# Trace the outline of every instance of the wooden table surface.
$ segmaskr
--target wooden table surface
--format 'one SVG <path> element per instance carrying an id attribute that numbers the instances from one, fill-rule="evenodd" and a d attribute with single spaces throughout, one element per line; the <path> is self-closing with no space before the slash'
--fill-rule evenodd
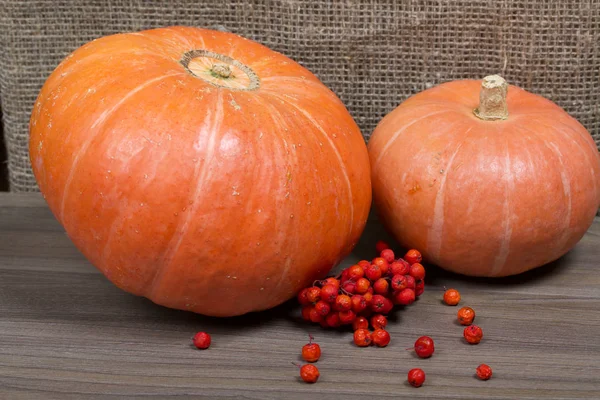
<path id="1" fill-rule="evenodd" d="M 344 399 L 420 398 L 443 399 L 600 399 L 600 220 L 596 220 L 577 247 L 559 261 L 520 276 L 496 280 L 464 278 L 429 267 L 426 290 L 419 301 L 405 310 L 399 310 L 388 327 L 393 340 L 387 348 L 358 348 L 351 344 L 352 332 L 327 331 L 300 321 L 294 300 L 268 312 L 229 319 L 215 319 L 160 307 L 145 299 L 129 295 L 114 287 L 75 249 L 38 194 L 0 194 L 0 399 L 164 398 L 170 396 L 182 398 L 305 399 L 313 398 Z M 463 343 L 461 326 L 455 322 L 456 308 L 441 304 L 442 286 L 459 288 L 463 305 L 473 306 L 477 313 L 476 321 L 484 330 L 485 338 L 478 346 Z M 302 383 L 292 362 L 300 362 L 299 352 L 310 331 L 322 347 L 323 356 L 317 364 L 322 374 L 315 385 Z M 388 237 L 373 219 L 355 251 L 342 265 L 346 266 L 360 258 L 373 258 L 375 240 Z M 424 360 L 405 350 L 420 335 L 431 335 L 437 343 L 434 357 Z M 208 351 L 193 350 L 190 338 L 199 329 L 212 333 L 213 343 Z M 421 366 L 428 376 L 424 387 L 415 390 L 405 382 L 408 369 Z M 475 366 L 486 362 L 495 370 L 492 380 L 483 382 L 474 377 Z"/>

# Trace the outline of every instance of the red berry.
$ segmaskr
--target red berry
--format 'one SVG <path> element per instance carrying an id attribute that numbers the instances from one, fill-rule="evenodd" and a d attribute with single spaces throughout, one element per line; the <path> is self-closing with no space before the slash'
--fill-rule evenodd
<path id="1" fill-rule="evenodd" d="M 325 317 L 325 323 L 326 321 L 328 327 L 335 328 L 339 327 L 341 324 L 339 317 L 339 313 L 334 311 L 329 314 Z"/>
<path id="2" fill-rule="evenodd" d="M 211 337 L 208 333 L 204 332 L 197 332 L 193 338 L 193 343 L 197 349 L 208 349 L 211 343 Z"/>
<path id="3" fill-rule="evenodd" d="M 308 301 L 312 303 L 315 303 L 320 300 L 320 297 L 321 289 L 315 286 L 308 288 L 307 297 Z"/>
<path id="4" fill-rule="evenodd" d="M 371 310 L 376 313 L 382 313 L 386 306 L 386 300 L 389 300 L 388 299 L 381 295 L 377 294 L 373 296 L 370 305 Z"/>
<path id="5" fill-rule="evenodd" d="M 406 288 L 406 279 L 404 275 L 394 275 L 391 280 L 391 284 L 392 290 L 396 291 L 400 291 Z"/>
<path id="6" fill-rule="evenodd" d="M 306 305 L 310 304 L 310 302 L 307 296 L 308 294 L 308 288 L 304 288 L 298 293 L 297 298 L 300 305 Z"/>
<path id="7" fill-rule="evenodd" d="M 329 285 L 333 285 L 336 289 L 339 289 L 340 285 L 340 281 L 334 277 L 328 277 L 322 282 L 323 287 L 329 284 Z"/>
<path id="8" fill-rule="evenodd" d="M 412 289 L 414 289 L 416 286 L 416 282 L 415 278 L 410 275 L 405 275 L 406 283 L 406 287 Z"/>
<path id="9" fill-rule="evenodd" d="M 355 281 L 349 280 L 342 284 L 342 290 L 346 292 L 347 293 L 351 294 L 355 293 L 356 285 Z"/>
<path id="10" fill-rule="evenodd" d="M 422 256 L 421 254 L 418 250 L 412 249 L 405 254 L 404 258 L 409 264 L 420 263 L 422 260 Z"/>
<path id="11" fill-rule="evenodd" d="M 389 334 L 386 330 L 382 329 L 377 329 L 372 333 L 372 337 L 373 343 L 379 347 L 384 347 L 388 345 L 391 339 Z"/>
<path id="12" fill-rule="evenodd" d="M 379 266 L 374 264 L 373 264 L 369 266 L 365 272 L 365 276 L 371 281 L 374 282 L 380 278 L 381 278 L 382 274 L 382 272 Z"/>
<path id="13" fill-rule="evenodd" d="M 374 282 L 373 287 L 375 293 L 383 295 L 387 294 L 389 289 L 389 282 L 384 278 L 379 278 L 378 280 Z"/>
<path id="14" fill-rule="evenodd" d="M 455 289 L 450 289 L 446 290 L 443 296 L 443 301 L 448 305 L 452 306 L 456 306 L 460 301 L 461 297 L 460 298 L 460 293 Z"/>
<path id="15" fill-rule="evenodd" d="M 369 346 L 372 342 L 372 334 L 367 330 L 369 329 L 359 329 L 354 331 L 354 343 L 359 347 L 365 347 Z"/>
<path id="16" fill-rule="evenodd" d="M 308 362 L 317 362 L 321 355 L 321 349 L 318 344 L 311 342 L 315 339 L 309 334 L 309 343 L 303 346 L 301 353 L 303 359 Z"/>
<path id="17" fill-rule="evenodd" d="M 348 269 L 344 269 L 341 274 L 340 280 L 340 284 L 344 283 L 345 282 L 349 279 L 348 275 L 349 273 Z"/>
<path id="18" fill-rule="evenodd" d="M 384 297 L 383 306 L 382 310 L 381 308 L 381 313 L 383 314 L 387 314 L 393 310 L 394 305 L 391 299 Z"/>
<path id="19" fill-rule="evenodd" d="M 414 277 L 415 280 L 420 281 L 418 280 L 423 280 L 425 277 L 425 269 L 423 265 L 419 263 L 415 263 L 410 266 L 410 270 L 409 272 L 410 276 Z"/>
<path id="20" fill-rule="evenodd" d="M 371 317 L 371 325 L 373 329 L 384 329 L 387 325 L 388 321 L 387 317 L 381 314 L 376 314 Z"/>
<path id="21" fill-rule="evenodd" d="M 356 318 L 356 314 L 351 310 L 346 310 L 348 311 L 340 311 L 338 314 L 341 325 L 345 325 L 352 324 Z"/>
<path id="22" fill-rule="evenodd" d="M 312 307 L 309 314 L 310 318 L 310 321 L 314 323 L 319 323 L 323 319 L 323 315 L 314 307 Z"/>
<path id="23" fill-rule="evenodd" d="M 319 300 L 315 305 L 315 310 L 323 317 L 327 316 L 330 312 L 331 308 L 330 304 L 322 300 Z"/>
<path id="24" fill-rule="evenodd" d="M 404 260 L 402 259 L 398 259 L 400 260 L 395 261 L 391 264 L 390 265 L 390 272 L 392 276 L 397 275 L 405 275 L 409 274 L 410 268 L 410 264 Z"/>
<path id="25" fill-rule="evenodd" d="M 491 378 L 492 376 L 492 368 L 485 364 L 480 364 L 476 369 L 476 373 L 479 379 L 483 380 L 487 380 Z"/>
<path id="26" fill-rule="evenodd" d="M 373 259 L 372 264 L 376 265 L 380 268 L 382 275 L 386 275 L 388 272 L 389 268 L 389 264 L 385 259 L 381 257 L 376 257 L 378 258 Z"/>
<path id="27" fill-rule="evenodd" d="M 475 325 L 471 325 L 464 328 L 463 335 L 466 341 L 470 344 L 478 344 L 481 340 L 483 336 L 483 332 L 481 328 L 479 326 Z"/>
<path id="28" fill-rule="evenodd" d="M 475 317 L 475 312 L 472 308 L 468 307 L 462 307 L 458 312 L 457 314 L 458 320 L 461 325 L 471 325 Z"/>
<path id="29" fill-rule="evenodd" d="M 357 316 L 353 323 L 353 330 L 355 331 L 361 329 L 368 329 L 369 325 L 369 323 L 366 317 L 362 316 Z"/>
<path id="30" fill-rule="evenodd" d="M 427 336 L 420 336 L 416 341 L 414 345 L 414 349 L 417 355 L 421 358 L 427 358 L 431 356 L 434 352 L 434 343 L 433 339 Z"/>
<path id="31" fill-rule="evenodd" d="M 322 301 L 329 303 L 334 303 L 336 298 L 338 294 L 338 288 L 336 287 L 332 284 L 328 283 L 321 288 L 321 291 L 320 296 Z"/>
<path id="32" fill-rule="evenodd" d="M 415 291 L 412 289 L 406 288 L 399 292 L 396 292 L 394 299 L 397 304 L 404 305 L 408 305 L 412 304 L 415 300 Z"/>
<path id="33" fill-rule="evenodd" d="M 341 294 L 336 297 L 334 308 L 334 309 L 338 311 L 345 311 L 350 310 L 352 306 L 352 302 L 350 296 L 343 294 Z"/>
<path id="34" fill-rule="evenodd" d="M 361 266 L 363 269 L 364 272 L 371 264 L 369 261 L 365 260 L 362 260 L 358 262 L 357 265 Z"/>
<path id="35" fill-rule="evenodd" d="M 356 281 L 360 278 L 364 277 L 364 271 L 362 267 L 358 265 L 354 265 L 348 268 L 348 279 L 353 280 L 351 281 Z"/>
<path id="36" fill-rule="evenodd" d="M 368 306 L 368 305 L 363 295 L 353 295 L 351 299 L 352 303 L 352 311 L 354 311 L 354 313 L 358 314 L 365 310 Z"/>
<path id="37" fill-rule="evenodd" d="M 413 368 L 415 369 L 411 369 L 408 373 L 408 381 L 413 387 L 417 387 L 417 388 L 422 386 L 425 380 L 425 374 L 423 370 L 419 368 Z"/>
<path id="38" fill-rule="evenodd" d="M 364 278 L 360 278 L 356 281 L 355 286 L 355 293 L 362 294 L 366 293 L 371 285 L 370 281 L 368 279 Z"/>
<path id="39" fill-rule="evenodd" d="M 394 252 L 390 249 L 386 249 L 380 252 L 380 257 L 385 259 L 388 263 L 390 263 L 394 262 L 395 258 L 395 256 Z"/>
<path id="40" fill-rule="evenodd" d="M 303 381 L 307 383 L 316 383 L 320 375 L 318 368 L 315 365 L 311 364 L 306 364 L 301 367 L 300 368 L 300 375 Z"/>
<path id="41" fill-rule="evenodd" d="M 367 291 L 363 296 L 365 299 L 368 305 L 370 305 L 372 302 L 373 296 L 373 292 L 371 291 Z M 370 289 L 372 289 L 371 287 Z"/>
<path id="42" fill-rule="evenodd" d="M 314 310 L 314 306 L 312 305 L 305 305 L 307 306 L 303 306 L 301 311 L 302 313 L 302 318 L 307 321 L 310 321 L 310 313 L 313 308 Z"/>
<path id="43" fill-rule="evenodd" d="M 421 295 L 424 291 L 424 287 L 425 287 L 424 281 L 419 281 L 416 283 L 415 290 L 415 296 L 417 297 Z"/>
<path id="44" fill-rule="evenodd" d="M 381 253 L 383 250 L 388 249 L 391 247 L 385 242 L 381 240 L 379 240 L 376 244 L 376 249 L 377 253 Z"/>

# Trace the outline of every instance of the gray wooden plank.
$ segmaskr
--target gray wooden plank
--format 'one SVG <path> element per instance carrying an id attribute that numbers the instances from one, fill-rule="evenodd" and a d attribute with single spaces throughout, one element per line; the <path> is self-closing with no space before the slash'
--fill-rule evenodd
<path id="1" fill-rule="evenodd" d="M 210 318 L 160 307 L 145 299 L 129 295 L 114 287 L 75 249 L 38 195 L 0 195 L 0 399 L 141 398 L 184 397 L 219 399 L 241 398 L 260 399 L 341 398 L 345 399 L 410 397 L 437 399 L 600 399 L 600 343 L 597 339 L 600 326 L 600 285 L 597 268 L 600 252 L 600 220 L 596 222 L 574 250 L 557 262 L 520 276 L 498 280 L 466 278 L 431 267 L 428 271 L 426 292 L 415 305 L 396 312 L 389 328 L 393 342 L 386 348 L 358 349 L 351 344 L 352 332 L 327 331 L 299 320 L 298 309 L 293 301 L 266 312 L 228 319 Z M 463 304 L 473 306 L 478 313 L 477 322 L 485 331 L 484 341 L 475 347 L 462 343 L 462 327 L 453 322 L 457 308 L 441 305 L 442 285 L 461 289 Z M 299 382 L 293 362 L 300 361 L 299 352 L 309 332 L 315 335 L 324 352 L 318 364 L 322 377 L 315 386 Z M 342 263 L 346 266 L 360 258 L 372 258 L 374 241 L 387 235 L 373 217 L 356 251 Z M 436 339 L 436 352 L 432 358 L 423 361 L 404 349 L 425 333 Z M 198 330 L 208 330 L 213 336 L 213 345 L 206 352 L 190 348 L 190 337 Z M 407 370 L 419 366 L 427 372 L 426 385 L 416 390 L 405 383 Z M 486 383 L 473 378 L 474 368 L 482 361 L 494 367 L 494 378 Z"/>

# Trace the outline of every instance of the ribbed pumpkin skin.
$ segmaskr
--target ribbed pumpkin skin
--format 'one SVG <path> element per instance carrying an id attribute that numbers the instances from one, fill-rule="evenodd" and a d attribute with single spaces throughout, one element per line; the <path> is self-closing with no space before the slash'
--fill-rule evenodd
<path id="1" fill-rule="evenodd" d="M 168 307 L 215 316 L 230 316 L 271 308 L 292 297 L 301 288 L 323 276 L 353 248 L 364 228 L 371 202 L 370 172 L 367 149 L 360 131 L 340 100 L 304 67 L 266 47 L 233 34 L 183 27 L 173 27 L 105 37 L 84 45 L 63 61 L 47 80 L 34 107 L 30 124 L 30 157 L 40 189 L 53 212 L 80 251 L 118 287 Z M 180 62 L 183 54 L 198 48 L 229 56 L 251 68 L 261 80 L 259 89 L 242 91 L 214 86 L 186 71 Z"/>
<path id="2" fill-rule="evenodd" d="M 371 161 L 374 202 L 388 228 L 404 246 L 421 250 L 428 261 L 455 272 L 468 275 L 493 277 L 517 274 L 557 259 L 577 243 L 591 224 L 600 203 L 600 159 L 594 142 L 584 127 L 551 101 L 513 86 L 509 86 L 507 98 L 509 116 L 507 120 L 482 121 L 472 113 L 478 105 L 481 81 L 468 80 L 450 82 L 425 91 L 410 98 L 386 116 L 376 128 L 368 144 Z"/>

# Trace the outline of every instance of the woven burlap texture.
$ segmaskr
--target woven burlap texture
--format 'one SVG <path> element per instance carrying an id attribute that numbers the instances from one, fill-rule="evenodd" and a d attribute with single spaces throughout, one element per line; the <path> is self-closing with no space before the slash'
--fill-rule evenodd
<path id="1" fill-rule="evenodd" d="M 0 20 L 0 38 L 3 52 L 0 59 L 1 97 L 9 159 L 11 191 L 37 191 L 28 158 L 28 122 L 33 103 L 44 81 L 65 56 L 87 41 L 108 34 L 172 25 L 211 27 L 222 25 L 231 31 L 258 41 L 297 60 L 311 70 L 343 100 L 361 128 L 366 140 L 379 120 L 409 96 L 437 84 L 454 79 L 479 78 L 492 73 L 500 73 L 510 82 L 555 101 L 583 124 L 600 145 L 600 0 L 420 1 L 283 0 L 279 1 L 196 1 L 174 0 L 161 2 L 145 0 L 89 1 L 1 1 Z"/>

